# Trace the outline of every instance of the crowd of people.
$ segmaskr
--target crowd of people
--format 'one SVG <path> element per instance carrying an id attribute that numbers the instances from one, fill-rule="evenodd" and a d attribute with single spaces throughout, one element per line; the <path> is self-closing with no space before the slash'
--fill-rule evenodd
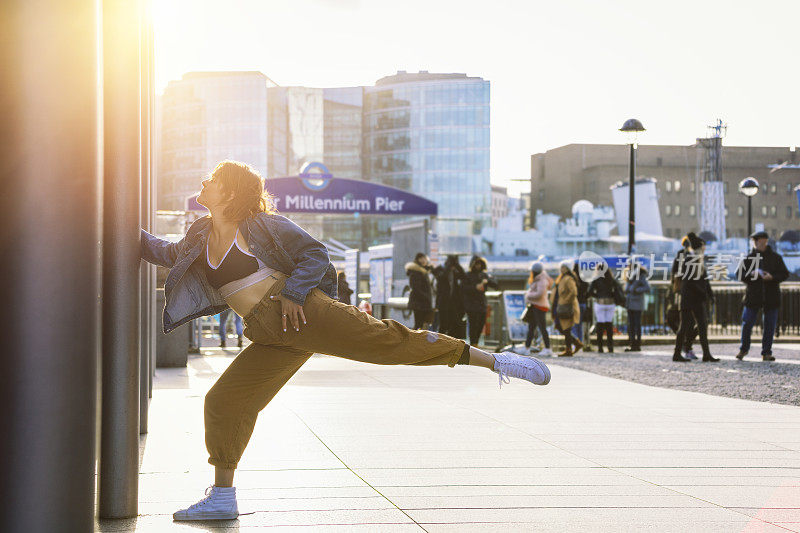
<path id="1" fill-rule="evenodd" d="M 524 345 L 516 348 L 517 354 L 530 355 L 534 349 L 541 355 L 553 356 L 548 322 L 564 337 L 564 348 L 557 356 L 568 357 L 591 347 L 590 335 L 594 334 L 597 352 L 614 354 L 614 319 L 618 308 L 624 308 L 627 316 L 627 352 L 639 352 L 642 348 L 642 321 L 651 288 L 647 269 L 640 261 L 627 265 L 619 280 L 607 265 L 601 263 L 588 281 L 576 261 L 563 261 L 554 280 L 541 261 L 531 264 L 526 286 L 525 309 L 520 318 L 529 325 Z M 489 275 L 487 261 L 479 256 L 472 257 L 466 272 L 455 255 L 448 256 L 443 264 L 434 267 L 425 253 L 420 253 L 405 266 L 410 288 L 408 308 L 414 313 L 414 329 L 434 329 L 456 338 L 468 338 L 471 344 L 478 344 L 487 316 L 486 290 L 498 288 L 496 281 Z M 665 321 L 675 334 L 673 362 L 686 362 L 699 359 L 693 348 L 694 341 L 699 340 L 703 362 L 719 362 L 710 352 L 708 337 L 709 310 L 714 298 L 705 262 L 705 241 L 691 231 L 682 240 L 682 247 L 675 256 L 669 274 Z M 772 347 L 780 306 L 780 283 L 790 276 L 781 256 L 768 245 L 769 235 L 761 230 L 751 235 L 754 247 L 738 266 L 736 278 L 745 284 L 740 348 L 736 358 L 743 359 L 750 350 L 752 330 L 759 316 L 763 313 L 762 359 L 773 362 Z"/>
<path id="2" fill-rule="evenodd" d="M 408 309 L 412 311 L 414 318 L 414 329 L 436 329 L 440 332 L 456 338 L 468 337 L 471 345 L 477 345 L 486 323 L 487 310 L 486 289 L 498 289 L 497 283 L 488 273 L 488 266 L 486 260 L 479 256 L 473 256 L 466 271 L 462 268 L 457 255 L 448 255 L 443 265 L 434 267 L 425 253 L 417 253 L 413 261 L 405 265 L 410 287 Z"/>

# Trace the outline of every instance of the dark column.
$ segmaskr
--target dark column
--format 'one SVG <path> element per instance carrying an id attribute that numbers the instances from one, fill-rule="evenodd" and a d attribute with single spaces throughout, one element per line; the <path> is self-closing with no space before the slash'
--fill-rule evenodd
<path id="1" fill-rule="evenodd" d="M 151 232 L 151 145 L 150 141 L 151 135 L 150 107 L 152 103 L 150 96 L 150 88 L 152 81 L 150 77 L 150 61 L 149 46 L 151 39 L 151 27 L 149 23 L 148 2 L 142 2 L 142 16 L 140 54 L 141 81 L 140 100 L 141 115 L 140 120 L 141 155 L 140 168 L 141 190 L 141 227 Z M 154 289 L 151 285 L 152 266 L 143 262 L 140 271 L 140 283 L 141 287 L 140 300 L 141 323 L 140 358 L 140 407 L 139 434 L 148 433 L 148 418 L 151 381 L 151 338 L 154 334 L 152 323 L 152 308 L 150 301 L 154 295 Z"/>
<path id="2" fill-rule="evenodd" d="M 635 245 L 635 143 L 630 143 L 629 182 L 629 217 L 628 240 L 628 254 L 630 257 L 633 253 Z"/>
<path id="3" fill-rule="evenodd" d="M 104 242 L 103 267 L 103 370 L 101 453 L 99 475 L 99 515 L 104 518 L 132 517 L 137 514 L 138 478 L 139 407 L 140 283 L 139 265 L 140 187 L 140 6 L 138 1 L 108 0 L 103 3 L 104 111 L 104 205 L 103 228 Z"/>
<path id="4" fill-rule="evenodd" d="M 148 88 L 150 105 L 149 114 L 150 130 L 151 134 L 149 138 L 150 163 L 150 227 L 155 232 L 157 203 L 157 155 L 155 150 L 156 144 L 156 113 L 154 51 L 154 32 L 152 24 L 152 17 L 148 31 L 149 39 L 147 49 L 149 68 L 149 78 L 150 82 Z M 155 266 L 147 264 L 149 270 L 151 291 L 149 300 L 150 310 L 150 319 L 151 335 L 149 340 L 150 359 L 149 392 L 152 398 L 153 378 L 156 368 L 157 342 L 158 315 L 160 310 L 156 304 L 156 291 L 157 279 Z M 152 2 L 147 2 L 151 13 L 152 13 Z"/>
<path id="5" fill-rule="evenodd" d="M 98 64 L 96 2 L 91 0 L 7 0 L 0 3 L 0 69 L 3 79 L 0 91 L 0 152 L 3 163 L 0 172 L 0 228 L 2 322 L 5 333 L 0 361 L 0 466 L 0 530 L 5 533 L 51 531 L 93 531 L 99 326 L 100 239 L 99 202 L 100 189 Z"/>

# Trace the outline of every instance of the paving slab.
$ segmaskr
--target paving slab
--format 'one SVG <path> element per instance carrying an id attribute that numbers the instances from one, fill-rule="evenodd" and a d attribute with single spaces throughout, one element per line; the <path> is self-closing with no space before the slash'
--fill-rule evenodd
<path id="1" fill-rule="evenodd" d="M 242 515 L 238 520 L 189 524 L 173 523 L 170 513 L 199 499 L 213 478 L 203 442 L 203 396 L 232 359 L 232 354 L 209 350 L 203 356 L 191 357 L 187 369 L 157 369 L 150 412 L 150 433 L 142 439 L 139 493 L 139 518 L 98 521 L 96 531 L 306 531 L 752 531 L 800 531 L 800 408 L 642 385 L 565 367 L 552 367 L 552 384 L 542 388 L 516 381 L 499 388 L 496 375 L 476 367 L 385 367 L 320 356 L 313 357 L 261 414 L 235 480 Z"/>

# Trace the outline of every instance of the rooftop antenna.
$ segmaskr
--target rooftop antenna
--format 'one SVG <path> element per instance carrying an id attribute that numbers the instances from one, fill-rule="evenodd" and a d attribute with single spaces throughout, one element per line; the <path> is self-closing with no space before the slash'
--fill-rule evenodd
<path id="1" fill-rule="evenodd" d="M 726 230 L 724 194 L 724 186 L 722 176 L 722 139 L 727 132 L 727 124 L 718 118 L 716 123 L 708 126 L 708 137 L 697 140 L 697 145 L 702 151 L 701 184 L 701 215 L 700 219 L 701 231 L 711 232 L 721 242 L 726 239 Z"/>

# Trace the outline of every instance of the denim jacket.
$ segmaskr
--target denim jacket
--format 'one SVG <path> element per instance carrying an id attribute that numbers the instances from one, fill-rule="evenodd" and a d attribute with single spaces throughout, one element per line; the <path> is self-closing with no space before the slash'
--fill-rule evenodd
<path id="1" fill-rule="evenodd" d="M 288 278 L 280 294 L 302 306 L 307 295 L 313 288 L 318 288 L 332 298 L 337 298 L 337 279 L 335 267 L 331 264 L 326 247 L 287 218 L 279 215 L 260 213 L 241 222 L 239 228 L 241 233 L 246 236 L 251 252 L 267 266 L 286 274 Z M 163 316 L 164 333 L 168 333 L 184 323 L 201 316 L 217 314 L 229 307 L 218 291 L 211 286 L 206 277 L 202 262 L 195 260 L 204 254 L 211 227 L 211 219 L 207 216 L 197 220 L 191 225 L 184 238 L 176 243 L 162 240 L 141 229 L 141 257 L 147 261 L 170 269 L 165 282 L 165 306 Z"/>

